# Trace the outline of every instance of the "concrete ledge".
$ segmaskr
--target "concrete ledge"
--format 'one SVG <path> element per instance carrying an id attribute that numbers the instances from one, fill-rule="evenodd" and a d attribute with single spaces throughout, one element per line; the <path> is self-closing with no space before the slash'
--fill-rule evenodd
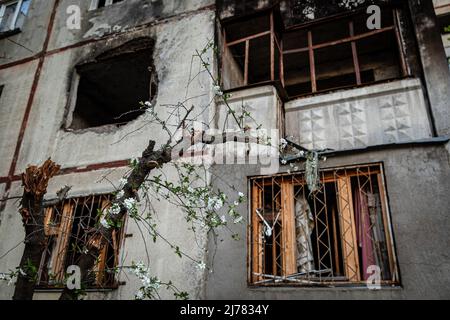
<path id="1" fill-rule="evenodd" d="M 286 104 L 286 122 L 287 136 L 294 137 L 290 139 L 309 150 L 321 150 L 325 149 L 342 150 L 360 148 L 371 146 L 406 142 L 431 138 L 433 134 L 421 84 L 420 79 L 406 79 L 397 81 L 380 84 L 301 99 L 295 100 Z"/>
<path id="2" fill-rule="evenodd" d="M 299 98 L 286 103 L 285 108 L 287 112 L 302 108 L 314 107 L 318 105 L 323 106 L 335 103 L 338 101 L 345 100 L 349 101 L 354 100 L 366 99 L 382 95 L 394 94 L 398 92 L 421 89 L 421 84 L 419 79 L 405 79 L 401 80 L 395 81 L 352 89 L 346 89 L 334 92 L 303 98 Z"/>

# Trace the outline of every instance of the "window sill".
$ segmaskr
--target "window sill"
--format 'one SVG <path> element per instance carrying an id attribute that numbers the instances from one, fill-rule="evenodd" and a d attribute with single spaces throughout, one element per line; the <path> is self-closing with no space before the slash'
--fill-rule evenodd
<path id="1" fill-rule="evenodd" d="M 3 39 L 13 36 L 22 32 L 20 28 L 15 28 L 17 29 L 1 32 L 0 33 L 0 40 Z"/>
<path id="2" fill-rule="evenodd" d="M 302 290 L 328 290 L 345 291 L 350 290 L 354 291 L 358 290 L 371 291 L 393 291 L 403 290 L 402 286 L 398 284 L 391 284 L 393 285 L 383 284 L 381 285 L 381 289 L 377 290 L 372 290 L 367 287 L 367 284 L 343 284 L 321 284 L 313 285 L 291 284 L 277 284 L 255 285 L 248 285 L 248 289 L 254 291 L 281 290 L 295 290 L 293 291 Z"/>
<path id="3" fill-rule="evenodd" d="M 90 293 L 99 293 L 112 292 L 118 289 L 120 287 L 118 286 L 111 286 L 113 287 L 98 288 L 94 288 L 86 289 L 85 292 Z M 39 287 L 35 289 L 36 294 L 37 293 L 61 293 L 65 290 L 64 289 L 60 288 L 51 288 Z"/>

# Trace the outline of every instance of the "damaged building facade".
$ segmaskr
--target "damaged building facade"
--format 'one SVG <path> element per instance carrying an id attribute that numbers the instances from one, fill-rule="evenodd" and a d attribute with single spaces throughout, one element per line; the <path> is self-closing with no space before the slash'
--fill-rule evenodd
<path id="1" fill-rule="evenodd" d="M 85 226 L 95 222 L 97 212 L 116 189 L 114 183 L 128 173 L 130 160 L 140 156 L 150 140 L 164 141 L 164 132 L 152 125 L 145 126 L 147 115 L 134 107 L 142 100 L 159 107 L 190 99 L 194 106 L 210 105 L 210 112 L 203 117 L 218 126 L 226 113 L 224 104 L 211 89 L 217 84 L 203 72 L 191 82 L 193 54 L 213 41 L 217 49 L 208 56 L 223 91 L 231 96 L 227 102 L 235 111 L 245 107 L 266 130 L 276 129 L 288 144 L 278 172 L 262 175 L 260 165 L 228 164 L 211 166 L 211 185 L 226 192 L 229 184 L 246 193 L 247 202 L 238 208 L 245 221 L 216 233 L 193 236 L 184 220 L 177 217 L 180 210 L 167 203 L 155 203 L 160 232 L 173 243 L 179 243 L 193 260 L 206 262 L 206 268 L 200 268 L 192 260 L 180 259 L 166 243 L 153 243 L 150 236 L 142 236 L 139 227 L 129 218 L 111 246 L 102 251 L 104 264 L 95 266 L 101 270 L 145 260 L 147 248 L 150 253 L 150 268 L 161 280 L 171 281 L 195 299 L 402 299 L 450 297 L 449 218 L 450 196 L 450 82 L 447 15 L 450 10 L 450 1 L 368 1 L 358 6 L 355 1 L 286 1 L 132 0 L 112 1 L 50 0 L 0 1 L 0 196 L 5 199 L 0 206 L 0 273 L 16 268 L 20 261 L 24 234 L 16 198 L 22 195 L 20 176 L 29 164 L 40 164 L 50 157 L 63 168 L 51 182 L 46 198 L 52 199 L 63 185 L 73 186 L 64 205 L 47 209 L 48 219 L 60 221 L 44 230 L 53 243 L 43 255 L 39 273 L 42 285 L 36 288 L 35 299 L 57 299 L 61 290 L 51 287 L 51 280 L 64 278 L 65 267 L 75 260 L 68 233 L 83 237 Z M 89 292 L 90 299 L 132 299 L 140 286 L 139 280 L 122 273 L 116 276 L 101 272 Z M 372 28 L 368 24 L 368 6 L 374 4 L 380 9 L 381 25 Z M 79 28 L 66 25 L 71 6 L 79 7 L 82 19 Z M 314 157 L 320 168 L 315 186 L 312 168 L 305 166 L 305 157 Z M 14 287 L 0 282 L 0 299 L 11 299 Z M 369 290 L 367 282 L 380 284 L 377 290 Z M 162 293 L 163 298 L 171 298 L 170 293 Z"/>

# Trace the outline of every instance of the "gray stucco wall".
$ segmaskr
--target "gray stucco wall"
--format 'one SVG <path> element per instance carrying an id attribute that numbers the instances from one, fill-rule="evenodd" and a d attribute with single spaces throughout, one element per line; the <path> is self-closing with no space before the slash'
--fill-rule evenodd
<path id="1" fill-rule="evenodd" d="M 22 123 L 32 89 L 33 79 L 38 79 L 28 121 L 18 157 L 15 174 L 20 174 L 29 164 L 40 164 L 50 157 L 64 168 L 85 168 L 89 165 L 129 159 L 140 156 L 150 140 L 155 139 L 159 144 L 168 140 L 159 126 L 148 125 L 148 116 L 144 115 L 122 127 L 104 130 L 87 130 L 75 133 L 63 130 L 64 117 L 71 91 L 76 91 L 71 82 L 75 65 L 82 61 L 94 58 L 106 50 L 119 46 L 128 41 L 142 36 L 151 37 L 155 40 L 153 61 L 158 75 L 159 84 L 155 107 L 163 113 L 166 109 L 163 105 L 177 103 L 191 97 L 190 104 L 203 108 L 212 100 L 212 80 L 205 73 L 198 76 L 195 82 L 188 87 L 193 53 L 202 50 L 214 36 L 214 8 L 209 0 L 187 1 L 146 1 L 130 0 L 95 11 L 86 12 L 90 1 L 68 1 L 62 0 L 57 8 L 55 26 L 50 39 L 49 50 L 59 50 L 45 56 L 39 78 L 34 76 L 39 60 L 24 61 L 0 70 L 0 83 L 4 88 L 0 101 L 0 177 L 4 179 L 8 176 Z M 131 221 L 126 226 L 125 234 L 133 234 L 122 246 L 120 256 L 124 265 L 142 261 L 147 264 L 146 244 L 152 258 L 148 263 L 153 273 L 163 281 L 172 281 L 180 290 L 189 292 L 191 298 L 197 299 L 203 297 L 204 271 L 198 268 L 195 261 L 180 259 L 170 247 L 161 241 L 154 244 L 149 234 L 143 237 L 137 225 Z M 130 170 L 126 167 L 60 175 L 52 179 L 48 192 L 49 199 L 64 185 L 73 186 L 68 197 L 82 197 L 94 194 L 107 194 L 116 191 L 112 184 L 103 179 L 107 175 L 115 184 Z M 158 215 L 157 220 L 160 232 L 189 255 L 199 261 L 204 261 L 206 237 L 199 232 L 195 237 L 189 230 L 180 210 L 166 203 L 155 204 Z M 0 273 L 16 269 L 22 257 L 24 233 L 17 201 L 13 200 L 2 203 L 5 207 L 0 209 L 0 257 Z M 125 272 L 119 278 L 127 283 L 117 290 L 104 293 L 91 293 L 90 299 L 133 299 L 141 284 L 136 278 Z M 27 19 L 25 34 L 29 28 L 35 28 L 44 35 L 54 1 L 36 0 L 30 10 L 30 18 L 40 12 L 41 16 L 35 20 Z M 65 27 L 66 9 L 69 4 L 80 4 L 83 16 L 82 30 L 69 30 Z M 23 191 L 20 181 L 15 180 L 7 191 L 4 184 L 0 184 L 0 197 L 20 197 Z M 0 299 L 10 299 L 15 288 L 2 281 L 0 285 Z M 35 299 L 57 299 L 60 294 L 52 292 L 37 292 Z M 8 54 L 14 54 L 13 48 L 4 45 L 8 40 L 2 39 L 0 46 Z M 128 25 L 129 28 L 109 29 L 100 26 Z M 162 290 L 162 298 L 173 299 L 173 293 Z M 98 31 L 86 36 L 92 28 Z M 169 176 L 174 176 L 173 171 L 164 172 Z M 205 112 L 205 120 L 210 116 Z"/>
<path id="2" fill-rule="evenodd" d="M 371 291 L 365 288 L 267 288 L 255 289 L 247 287 L 247 223 L 232 227 L 232 232 L 240 235 L 241 241 L 232 241 L 230 231 L 220 232 L 217 241 L 210 240 L 209 257 L 209 264 L 211 271 L 208 276 L 206 291 L 206 297 L 210 299 L 426 299 L 450 299 L 450 258 L 449 254 L 450 238 L 448 233 L 450 228 L 450 164 L 449 155 L 444 146 L 430 146 L 432 145 L 373 151 L 362 154 L 346 155 L 331 158 L 322 164 L 322 168 L 331 168 L 354 164 L 364 164 L 380 162 L 384 164 L 389 201 L 401 280 L 401 287 L 383 289 L 379 291 Z M 235 186 L 239 190 L 248 190 L 246 177 L 260 174 L 259 168 L 252 166 L 222 166 L 214 168 L 214 174 L 225 178 L 228 183 Z M 242 205 L 239 211 L 244 217 L 248 217 L 247 205 Z M 215 186 L 224 189 L 225 184 L 217 180 Z"/>

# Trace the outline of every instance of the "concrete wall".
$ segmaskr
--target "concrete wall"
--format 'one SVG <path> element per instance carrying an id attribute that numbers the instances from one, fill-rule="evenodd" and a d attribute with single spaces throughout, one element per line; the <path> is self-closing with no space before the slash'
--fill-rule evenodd
<path id="1" fill-rule="evenodd" d="M 0 114 L 1 112 L 0 123 L 0 152 L 2 161 L 0 161 L 0 177 L 8 176 L 9 170 L 16 146 L 22 120 L 23 119 L 35 73 L 37 66 L 37 60 L 26 63 L 0 71 L 0 84 L 5 85 L 0 98 Z"/>
<path id="2" fill-rule="evenodd" d="M 8 39 L 0 39 L 0 61 L 0 65 L 12 63 L 23 59 L 32 57 L 37 54 L 42 50 L 47 33 L 47 29 L 51 14 L 51 10 L 55 1 L 56 0 L 33 0 L 31 3 L 28 15 L 24 22 L 21 32 L 13 36 L 8 37 Z"/>
<path id="3" fill-rule="evenodd" d="M 231 226 L 231 231 L 223 230 L 219 233 L 217 241 L 210 241 L 209 266 L 212 270 L 208 275 L 206 294 L 207 299 L 439 299 L 450 299 L 450 259 L 448 252 L 450 241 L 448 234 L 450 223 L 448 190 L 450 189 L 450 160 L 444 146 L 417 147 L 375 151 L 358 154 L 334 157 L 321 164 L 321 168 L 330 168 L 348 165 L 383 162 L 384 164 L 393 228 L 401 279 L 401 287 L 383 289 L 379 291 L 371 291 L 365 288 L 248 288 L 247 283 L 247 231 L 248 217 L 243 225 Z M 216 181 L 216 187 L 223 190 L 227 184 L 235 186 L 237 190 L 248 190 L 246 177 L 259 175 L 258 167 L 248 166 L 216 166 L 214 170 L 214 174 L 225 178 L 227 183 Z M 248 203 L 241 206 L 239 212 L 245 217 L 249 216 Z M 241 238 L 240 242 L 231 239 L 231 233 L 237 233 Z"/>
<path id="4" fill-rule="evenodd" d="M 150 267 L 153 275 L 158 277 L 164 282 L 172 281 L 179 289 L 188 291 L 192 299 L 197 299 L 203 296 L 203 271 L 199 270 L 196 263 L 186 258 L 180 259 L 169 245 L 160 240 L 155 244 L 142 224 L 137 225 L 133 220 L 129 219 L 126 224 L 125 234 L 129 234 L 133 236 L 123 241 L 119 257 L 122 266 L 129 266 L 134 262 L 142 261 Z M 153 201 L 156 213 L 155 221 L 158 225 L 158 231 L 172 243 L 179 246 L 188 255 L 198 261 L 205 261 L 204 255 L 206 243 L 206 234 L 199 232 L 195 235 L 187 229 L 191 226 L 186 223 L 182 213 L 176 208 L 166 202 Z M 116 191 L 110 183 L 118 184 L 119 179 L 125 175 L 128 168 L 112 170 L 102 170 L 94 172 L 72 174 L 54 177 L 49 186 L 47 197 L 52 198 L 63 185 L 74 186 L 68 197 L 84 196 L 94 194 L 107 194 Z M 0 270 L 4 272 L 15 269 L 20 262 L 23 245 L 24 232 L 16 201 L 8 201 L 2 216 L 0 227 L 0 255 L 7 255 L 0 260 Z M 117 290 L 100 293 L 90 293 L 88 298 L 121 300 L 132 299 L 142 283 L 127 271 L 122 271 L 118 277 L 118 281 L 127 283 Z M 0 299 L 10 299 L 14 290 L 14 286 L 8 286 L 6 282 L 0 282 Z M 35 299 L 59 299 L 59 293 L 50 291 L 39 291 L 35 293 Z M 10 193 L 10 197 L 21 196 L 23 191 L 19 183 L 14 183 Z M 173 299 L 173 294 L 162 289 L 161 294 L 164 299 Z M 143 202 L 140 209 L 143 214 L 149 213 Z M 169 177 L 174 173 L 166 170 L 165 174 Z M 146 246 L 150 257 L 148 261 Z"/>
<path id="5" fill-rule="evenodd" d="M 439 15 L 447 13 L 450 11 L 450 1 L 448 0 L 433 0 L 433 2 L 436 12 L 437 15 Z"/>
<path id="6" fill-rule="evenodd" d="M 215 13 L 210 1 L 144 1 L 130 0 L 95 11 L 87 12 L 89 1 L 70 1 L 62 0 L 57 8 L 54 30 L 50 37 L 49 51 L 41 61 L 42 67 L 39 74 L 35 75 L 39 60 L 33 60 L 0 70 L 0 85 L 5 85 L 0 102 L 0 159 L 0 176 L 3 183 L 8 175 L 27 104 L 31 102 L 30 112 L 19 154 L 15 175 L 20 174 L 29 164 L 40 164 L 50 157 L 64 168 L 78 168 L 121 160 L 125 160 L 140 156 L 151 138 L 162 144 L 167 138 L 159 127 L 147 125 L 148 116 L 144 115 L 129 124 L 119 128 L 105 127 L 100 129 L 71 132 L 62 129 L 71 91 L 76 90 L 72 85 L 74 67 L 82 61 L 91 60 L 103 52 L 138 37 L 147 36 L 155 40 L 154 55 L 153 59 L 159 81 L 155 107 L 163 115 L 167 109 L 164 105 L 177 103 L 191 97 L 190 104 L 203 108 L 212 101 L 212 80 L 203 72 L 188 87 L 192 58 L 196 50 L 202 50 L 214 36 Z M 130 221 L 125 232 L 134 235 L 126 240 L 121 250 L 121 257 L 125 266 L 140 261 L 147 262 L 146 245 L 151 255 L 150 266 L 155 275 L 166 281 L 172 280 L 180 290 L 188 291 L 193 299 L 202 297 L 204 272 L 198 269 L 195 262 L 185 259 L 180 259 L 168 245 L 162 242 L 154 244 L 148 235 L 143 238 L 136 224 Z M 204 261 L 205 234 L 199 233 L 196 237 L 189 231 L 179 209 L 166 204 L 155 204 L 160 232 L 194 259 Z M 55 197 L 56 191 L 65 185 L 73 186 L 70 197 L 109 193 L 115 191 L 109 180 L 117 183 L 127 170 L 121 168 L 61 175 L 53 179 L 49 188 L 48 197 Z M 22 254 L 23 229 L 16 200 L 6 201 L 4 210 L 0 210 L 0 257 L 12 249 L 0 262 L 0 273 L 17 267 Z M 30 10 L 30 17 L 38 16 L 35 20 L 27 19 L 26 28 L 35 28 L 39 36 L 45 34 L 53 2 L 35 0 Z M 92 293 L 90 298 L 103 299 L 132 299 L 140 284 L 130 274 L 121 274 L 119 280 L 127 282 L 117 290 L 107 293 Z M 68 30 L 65 26 L 66 16 L 65 11 L 69 4 L 79 4 L 82 9 L 82 30 Z M 0 198 L 7 195 L 14 197 L 22 195 L 21 182 L 15 181 L 7 191 L 2 184 Z M 14 289 L 3 282 L 0 285 L 0 299 L 9 299 Z M 39 299 L 58 298 L 58 293 L 38 292 L 34 298 Z M 30 96 L 33 79 L 38 79 L 32 100 Z M 8 40 L 0 40 L 0 48 L 11 51 L 5 44 Z M 173 294 L 163 291 L 162 298 L 173 298 Z M 207 121 L 209 116 L 207 111 L 203 120 Z M 170 177 L 172 171 L 165 173 Z M 102 179 L 108 173 L 108 179 Z"/>
<path id="7" fill-rule="evenodd" d="M 260 126 L 265 129 L 278 129 L 279 127 L 281 107 L 283 108 L 282 103 L 275 88 L 273 86 L 267 85 L 233 92 L 228 102 L 229 107 L 236 112 L 237 117 L 241 115 L 243 107 L 249 112 L 252 118 L 247 117 L 245 125 L 247 125 L 255 130 Z M 216 125 L 221 131 L 226 123 L 225 129 L 239 130 L 238 126 L 229 114 L 230 110 L 220 98 L 217 104 L 216 119 Z M 229 121 L 225 121 L 228 117 Z"/>
<path id="8" fill-rule="evenodd" d="M 286 114 L 286 130 L 288 136 L 293 136 L 298 143 L 308 149 L 329 149 L 339 150 L 357 148 L 376 145 L 411 141 L 429 138 L 433 136 L 420 81 L 412 78 L 412 80 L 404 80 L 350 90 L 342 90 L 334 93 L 294 100 L 285 104 Z"/>
<path id="9" fill-rule="evenodd" d="M 204 15 L 191 16 L 172 24 L 162 24 L 152 28 L 115 37 L 113 40 L 108 40 L 65 51 L 57 55 L 50 56 L 46 61 L 43 67 L 43 75 L 39 84 L 24 142 L 24 148 L 19 158 L 17 172 L 21 172 L 29 163 L 40 163 L 50 154 L 54 160 L 66 167 L 81 166 L 96 163 L 126 159 L 139 156 L 146 146 L 150 137 L 162 142 L 168 139 L 161 130 L 155 130 L 154 126 L 147 126 L 132 135 L 128 134 L 142 127 L 148 120 L 148 116 L 143 116 L 138 119 L 119 129 L 91 130 L 85 130 L 81 132 L 70 132 L 60 129 L 63 125 L 65 111 L 69 103 L 69 94 L 74 66 L 84 57 L 92 56 L 92 52 L 99 53 L 99 47 L 104 49 L 118 46 L 133 37 L 148 36 L 156 38 L 156 42 L 154 54 L 154 63 L 158 73 L 159 85 L 156 108 L 164 112 L 163 104 L 173 104 L 183 100 L 183 96 L 174 96 L 174 92 L 184 94 L 189 80 L 189 74 L 191 63 L 191 56 L 184 53 L 203 48 L 213 31 L 213 22 L 209 13 Z M 195 97 L 205 93 L 203 87 L 197 86 L 192 86 L 188 93 L 188 97 Z M 190 102 L 195 105 L 208 105 L 209 96 L 203 96 Z M 211 28 L 198 29 L 189 27 L 193 25 L 207 25 Z M 208 78 L 204 76 L 199 78 L 200 83 L 207 84 Z M 68 66 L 62 71 L 60 65 Z M 176 63 L 167 63 L 167 61 L 176 61 Z M 179 50 L 172 50 L 175 46 Z"/>
<path id="10" fill-rule="evenodd" d="M 432 118 L 437 135 L 450 135 L 450 101 L 446 97 L 450 96 L 450 71 L 448 67 L 448 61 L 445 54 L 434 8 L 432 2 L 426 1 L 412 0 L 408 2 L 410 10 L 420 55 L 421 62 L 423 70 L 424 84 L 427 90 L 427 95 L 429 100 Z"/>
<path id="11" fill-rule="evenodd" d="M 50 39 L 49 50 L 68 46 L 91 39 L 130 31 L 144 24 L 151 24 L 158 21 L 182 14 L 190 13 L 214 4 L 213 0 L 195 0 L 191 1 L 175 0 L 128 0 L 95 10 L 89 11 L 91 1 L 81 0 L 62 0 L 57 10 L 55 25 L 55 31 Z M 81 30 L 67 30 L 66 23 L 68 16 L 66 13 L 67 7 L 71 5 L 76 5 L 80 7 L 83 15 Z"/>
<path id="12" fill-rule="evenodd" d="M 191 97 L 190 104 L 205 107 L 213 100 L 211 90 L 212 82 L 205 73 L 200 74 L 187 90 L 192 54 L 214 38 L 214 1 L 210 0 L 129 0 L 94 11 L 88 11 L 90 1 L 72 0 L 50 1 L 34 0 L 22 32 L 10 39 L 27 45 L 31 52 L 5 39 L 0 40 L 0 54 L 8 57 L 0 61 L 0 85 L 5 85 L 0 101 L 0 160 L 0 181 L 4 182 L 12 164 L 21 125 L 28 105 L 30 113 L 19 152 L 14 174 L 18 175 L 30 164 L 39 164 L 50 157 L 65 168 L 81 167 L 119 160 L 126 160 L 140 155 L 150 139 L 164 140 L 164 134 L 154 126 L 146 126 L 137 132 L 147 121 L 145 115 L 123 127 L 70 132 L 62 129 L 71 93 L 74 67 L 81 62 L 91 60 L 104 51 L 118 46 L 136 37 L 148 36 L 155 39 L 154 60 L 159 82 L 156 108 L 164 110 L 164 104 L 173 104 Z M 246 283 L 246 225 L 238 225 L 235 230 L 243 240 L 237 242 L 230 240 L 230 232 L 220 232 L 217 248 L 210 238 L 209 261 L 212 271 L 205 282 L 206 274 L 191 261 L 181 260 L 163 243 L 152 244 L 149 238 L 144 242 L 136 225 L 130 221 L 125 232 L 134 235 L 123 244 L 121 255 L 125 264 L 146 259 L 145 244 L 151 253 L 150 267 L 163 280 L 172 280 L 180 289 L 189 291 L 192 298 L 450 298 L 450 263 L 448 255 L 449 239 L 448 191 L 450 187 L 449 149 L 448 145 L 385 150 L 330 159 L 324 166 L 329 167 L 361 163 L 384 162 L 403 287 L 374 292 L 358 289 L 248 289 Z M 432 135 L 430 121 L 426 112 L 424 94 L 416 79 L 399 82 L 287 103 L 288 135 L 305 137 L 306 130 L 328 125 L 324 146 L 345 149 L 359 144 L 346 145 L 335 133 L 346 129 L 335 113 L 341 103 L 351 110 L 349 100 L 362 107 L 366 124 L 381 115 L 385 100 L 393 99 L 392 94 L 398 95 L 406 104 L 408 122 L 408 139 L 428 138 Z M 0 211 L 0 257 L 0 272 L 16 268 L 22 253 L 23 229 L 16 202 L 11 200 Z M 204 233 L 194 238 L 183 221 L 181 212 L 169 204 L 156 204 L 161 233 L 180 245 L 193 258 L 204 261 L 206 240 Z M 235 92 L 230 102 L 235 108 L 246 102 L 255 118 L 265 129 L 279 128 L 281 102 L 274 88 L 269 86 Z M 113 182 L 123 176 L 126 168 L 60 175 L 53 179 L 48 193 L 51 198 L 62 185 L 73 185 L 70 197 L 113 192 L 113 186 L 103 178 L 106 173 Z M 427 87 L 432 93 L 433 120 L 438 119 L 438 133 L 445 134 L 449 126 L 448 109 L 442 98 L 445 94 L 443 77 L 448 70 L 433 78 L 433 58 L 442 56 L 434 40 L 425 38 L 419 43 L 425 68 Z M 222 166 L 213 168 L 217 174 L 241 190 L 247 190 L 247 177 L 261 172 L 259 167 Z M 139 283 L 129 275 L 121 274 L 119 279 L 128 283 L 114 292 L 90 294 L 92 299 L 132 299 Z M 397 126 L 393 141 L 384 137 L 386 131 L 382 124 L 366 130 L 368 140 L 361 146 L 404 141 Z M 66 29 L 67 7 L 78 3 L 82 12 L 82 30 Z M 329 113 L 328 123 L 316 118 L 308 124 L 302 124 L 297 117 L 304 108 Z M 23 193 L 17 179 L 9 188 L 0 184 L 0 196 L 16 197 Z M 14 288 L 0 282 L 0 299 L 10 299 Z M 429 16 L 424 15 L 416 20 L 421 23 L 418 29 L 427 32 L 435 27 L 426 28 Z M 53 32 L 47 35 L 51 12 L 57 2 Z M 57 294 L 42 292 L 36 294 L 36 299 L 57 298 Z M 394 106 L 387 113 L 393 117 L 405 111 Z M 43 47 L 46 34 L 49 39 L 47 51 L 33 58 Z M 214 186 L 226 189 L 224 181 L 216 180 Z M 241 214 L 248 217 L 247 206 L 241 206 Z M 223 122 L 223 111 L 215 123 Z M 205 114 L 205 121 L 209 122 L 211 114 Z M 3 66 L 14 61 L 18 64 L 13 66 Z M 164 293 L 163 298 L 171 298 L 170 293 Z M 356 131 L 351 125 L 352 140 Z M 435 43 L 429 51 L 428 41 Z M 269 1 L 259 1 L 266 6 Z"/>

